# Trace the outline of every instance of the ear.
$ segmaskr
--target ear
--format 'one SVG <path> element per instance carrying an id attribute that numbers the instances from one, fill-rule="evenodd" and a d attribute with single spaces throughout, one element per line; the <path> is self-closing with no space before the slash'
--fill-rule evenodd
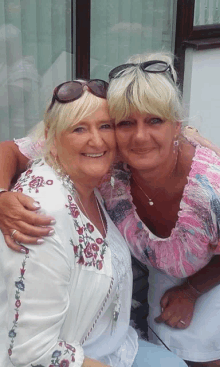
<path id="1" fill-rule="evenodd" d="M 58 155 L 57 147 L 56 143 L 56 139 L 55 137 L 52 146 L 51 144 L 50 152 L 53 157 L 56 158 Z"/>
<path id="2" fill-rule="evenodd" d="M 44 135 L 45 137 L 45 141 L 47 138 L 48 132 L 48 128 L 45 128 Z"/>

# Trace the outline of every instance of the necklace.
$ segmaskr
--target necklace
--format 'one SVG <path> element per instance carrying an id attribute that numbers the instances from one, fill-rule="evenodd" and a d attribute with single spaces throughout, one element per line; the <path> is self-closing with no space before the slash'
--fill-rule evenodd
<path id="1" fill-rule="evenodd" d="M 138 188 L 140 189 L 148 200 L 148 204 L 151 206 L 152 206 L 154 205 L 153 198 L 154 200 L 159 191 L 155 193 L 155 195 L 151 198 L 149 197 L 143 189 L 137 182 L 134 176 L 132 176 L 133 179 Z M 173 170 L 171 172 L 168 177 L 169 178 L 171 177 L 176 167 L 178 158 L 179 151 L 178 149 L 175 162 Z"/>
<path id="2" fill-rule="evenodd" d="M 95 197 L 96 203 L 100 219 L 101 219 L 101 223 L 103 228 L 104 236 L 105 239 L 106 237 L 106 227 L 104 223 L 103 216 L 103 215 L 100 209 L 99 205 L 98 200 L 95 194 L 94 193 Z M 91 220 L 81 200 L 78 192 L 77 191 L 77 196 L 80 204 L 81 204 L 83 210 L 87 217 L 90 221 L 91 223 Z"/>
<path id="3" fill-rule="evenodd" d="M 91 220 L 82 202 L 79 194 L 75 187 L 74 183 L 71 179 L 69 175 L 65 173 L 62 167 L 62 166 L 59 165 L 57 161 L 55 161 L 55 166 L 53 166 L 53 168 L 58 178 L 61 179 L 62 182 L 64 186 L 65 187 L 74 195 L 72 196 L 77 196 L 77 197 L 82 208 L 86 216 L 90 221 L 91 223 Z M 95 197 L 96 203 L 100 219 L 101 219 L 102 226 L 103 228 L 105 238 L 106 236 L 106 228 L 104 223 L 103 216 L 99 207 L 98 200 L 95 194 L 94 193 Z"/>

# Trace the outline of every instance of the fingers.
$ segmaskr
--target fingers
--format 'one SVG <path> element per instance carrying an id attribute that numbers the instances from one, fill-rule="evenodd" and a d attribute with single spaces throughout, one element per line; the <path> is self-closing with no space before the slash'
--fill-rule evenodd
<path id="1" fill-rule="evenodd" d="M 29 251 L 28 249 L 21 245 L 20 245 L 13 240 L 9 235 L 4 235 L 5 241 L 8 247 L 12 249 L 12 250 L 17 252 L 28 253 Z"/>
<path id="2" fill-rule="evenodd" d="M 20 242 L 26 244 L 42 244 L 44 243 L 44 239 L 42 237 L 50 236 L 54 234 L 54 230 L 52 227 L 48 228 L 44 228 L 36 227 L 29 226 L 24 223 L 24 228 L 28 227 L 29 231 L 30 234 L 31 232 L 31 235 L 22 233 L 18 229 L 16 232 L 13 237 L 13 240 L 16 242 Z M 28 231 L 28 230 L 25 229 L 25 233 L 29 232 Z"/>
<path id="3" fill-rule="evenodd" d="M 165 294 L 161 299 L 160 304 L 162 309 L 166 308 L 169 302 L 169 296 Z"/>
<path id="4" fill-rule="evenodd" d="M 33 211 L 40 209 L 40 203 L 36 201 L 32 198 L 24 194 L 20 193 L 18 193 L 17 196 L 18 199 L 21 204 L 27 209 Z"/>
<path id="5" fill-rule="evenodd" d="M 164 323 L 172 328 L 185 329 L 190 325 L 193 315 L 193 309 L 189 309 L 179 310 L 179 312 L 173 310 L 165 309 L 156 319 L 155 317 L 155 322 L 160 323 Z"/>

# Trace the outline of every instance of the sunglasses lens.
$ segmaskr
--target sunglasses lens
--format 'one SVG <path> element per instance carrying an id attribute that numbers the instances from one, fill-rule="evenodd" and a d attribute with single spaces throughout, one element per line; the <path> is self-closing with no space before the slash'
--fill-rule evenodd
<path id="1" fill-rule="evenodd" d="M 56 94 L 56 95 L 60 101 L 65 102 L 71 101 L 77 99 L 81 96 L 83 89 L 81 83 L 75 82 L 70 82 L 68 83 L 64 83 L 58 90 Z"/>
<path id="2" fill-rule="evenodd" d="M 103 98 L 106 98 L 107 95 L 108 83 L 102 80 L 96 79 L 97 80 L 92 80 L 87 84 L 88 86 L 96 96 Z"/>
<path id="3" fill-rule="evenodd" d="M 143 70 L 147 72 L 163 72 L 167 70 L 169 66 L 167 63 L 159 62 L 155 63 L 152 63 L 154 64 L 144 66 L 143 64 Z"/>

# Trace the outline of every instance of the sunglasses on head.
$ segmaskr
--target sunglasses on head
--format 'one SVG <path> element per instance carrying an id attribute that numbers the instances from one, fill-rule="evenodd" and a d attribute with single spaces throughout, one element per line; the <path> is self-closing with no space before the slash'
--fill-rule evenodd
<path id="1" fill-rule="evenodd" d="M 114 79 L 121 77 L 124 73 L 126 69 L 130 68 L 132 66 L 136 66 L 140 68 L 143 72 L 150 73 L 162 73 L 167 71 L 171 74 L 170 75 L 174 82 L 175 81 L 172 73 L 171 66 L 167 63 L 163 61 L 157 60 L 151 60 L 153 61 L 148 61 L 141 63 L 136 64 L 132 63 L 123 64 L 118 66 L 110 71 L 109 76 L 109 80 Z"/>
<path id="2" fill-rule="evenodd" d="M 54 89 L 51 103 L 47 111 L 51 110 L 56 100 L 60 103 L 67 103 L 72 102 L 80 98 L 83 94 L 85 89 L 84 87 L 86 87 L 89 91 L 91 93 L 96 96 L 100 98 L 106 98 L 107 95 L 108 83 L 103 80 L 98 79 L 94 79 L 87 81 L 83 82 L 79 81 L 71 81 L 65 82 L 59 85 Z"/>

